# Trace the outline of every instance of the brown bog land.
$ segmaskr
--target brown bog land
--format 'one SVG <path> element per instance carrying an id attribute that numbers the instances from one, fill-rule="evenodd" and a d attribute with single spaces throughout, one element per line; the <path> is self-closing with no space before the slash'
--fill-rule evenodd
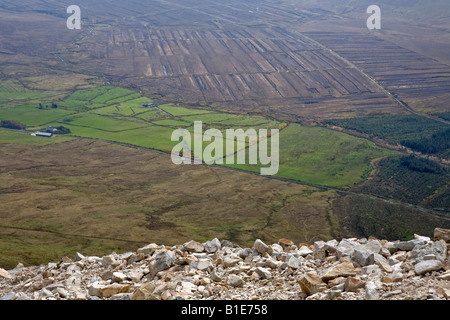
<path id="1" fill-rule="evenodd" d="M 177 166 L 172 164 L 169 155 L 89 140 L 75 140 L 70 142 L 48 145 L 43 147 L 1 144 L 0 171 L 1 219 L 0 228 L 2 257 L 0 263 L 12 266 L 21 261 L 34 262 L 41 261 L 43 257 L 57 259 L 60 255 L 74 250 L 104 252 L 109 249 L 120 250 L 132 249 L 136 244 L 163 243 L 169 245 L 188 239 L 209 240 L 215 237 L 232 240 L 242 244 L 250 244 L 254 236 L 276 242 L 279 238 L 287 237 L 297 241 L 312 241 L 337 235 L 336 225 L 330 209 L 336 192 L 266 178 L 256 175 L 223 168 L 204 166 Z M 36 238 L 42 241 L 41 246 L 35 244 Z M 9 256 L 10 251 L 15 251 L 17 255 Z"/>

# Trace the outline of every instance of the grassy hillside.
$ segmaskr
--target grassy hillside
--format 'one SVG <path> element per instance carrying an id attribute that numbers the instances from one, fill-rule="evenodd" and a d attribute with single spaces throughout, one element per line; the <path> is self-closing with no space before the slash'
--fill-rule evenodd
<path id="1" fill-rule="evenodd" d="M 32 136 L 27 133 L 9 130 L 4 129 L 0 128 L 0 144 L 13 144 L 34 145 L 41 146 L 63 142 L 70 141 L 74 139 L 69 137 L 60 136 L 54 137 L 50 139 L 48 138 L 44 138 L 40 139 Z"/>

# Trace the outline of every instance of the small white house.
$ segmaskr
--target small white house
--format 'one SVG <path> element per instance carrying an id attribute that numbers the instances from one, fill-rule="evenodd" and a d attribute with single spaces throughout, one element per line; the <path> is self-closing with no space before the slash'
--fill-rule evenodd
<path id="1" fill-rule="evenodd" d="M 36 132 L 36 134 L 34 134 L 38 137 L 46 137 L 51 138 L 53 135 L 53 133 L 45 132 Z"/>

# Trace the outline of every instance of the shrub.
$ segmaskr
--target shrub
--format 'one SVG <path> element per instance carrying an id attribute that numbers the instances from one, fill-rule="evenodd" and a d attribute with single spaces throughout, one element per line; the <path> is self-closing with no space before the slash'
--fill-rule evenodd
<path id="1" fill-rule="evenodd" d="M 12 129 L 22 130 L 26 129 L 26 125 L 16 121 L 5 120 L 1 120 L 3 121 L 0 121 L 0 127 L 2 127 Z"/>

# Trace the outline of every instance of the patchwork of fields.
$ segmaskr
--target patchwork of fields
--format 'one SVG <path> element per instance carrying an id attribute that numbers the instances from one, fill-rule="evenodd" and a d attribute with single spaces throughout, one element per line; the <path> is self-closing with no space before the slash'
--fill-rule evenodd
<path id="1" fill-rule="evenodd" d="M 223 133 L 225 145 L 226 129 L 281 129 L 280 138 L 280 169 L 277 176 L 314 184 L 337 187 L 346 187 L 362 181 L 372 169 L 371 160 L 392 154 L 392 151 L 385 150 L 366 140 L 320 127 L 308 127 L 276 121 L 266 117 L 219 112 L 205 108 L 192 109 L 169 104 L 152 107 L 143 106 L 150 100 L 133 91 L 115 87 L 100 87 L 77 91 L 61 101 L 53 102 L 58 108 L 51 108 L 45 103 L 0 109 L 0 119 L 17 121 L 26 124 L 29 129 L 41 130 L 48 126 L 58 127 L 63 126 L 71 131 L 71 136 L 100 139 L 163 151 L 170 153 L 178 141 L 171 141 L 173 131 L 182 127 L 193 133 L 194 121 L 201 121 L 205 130 L 212 127 L 219 130 Z M 254 172 L 261 170 L 261 164 L 252 165 L 233 165 L 233 167 Z M 203 149 L 210 143 L 204 141 Z"/>
<path id="2" fill-rule="evenodd" d="M 429 112 L 449 111 L 450 107 L 448 103 L 450 96 L 450 66 L 401 47 L 391 42 L 374 37 L 350 33 L 322 33 L 318 32 L 305 34 L 324 45 L 355 65 L 359 69 L 367 74 L 389 92 L 398 98 L 407 102 L 413 106 L 417 105 L 417 101 L 426 101 L 432 98 L 433 102 L 418 104 L 417 110 L 424 113 Z"/>

